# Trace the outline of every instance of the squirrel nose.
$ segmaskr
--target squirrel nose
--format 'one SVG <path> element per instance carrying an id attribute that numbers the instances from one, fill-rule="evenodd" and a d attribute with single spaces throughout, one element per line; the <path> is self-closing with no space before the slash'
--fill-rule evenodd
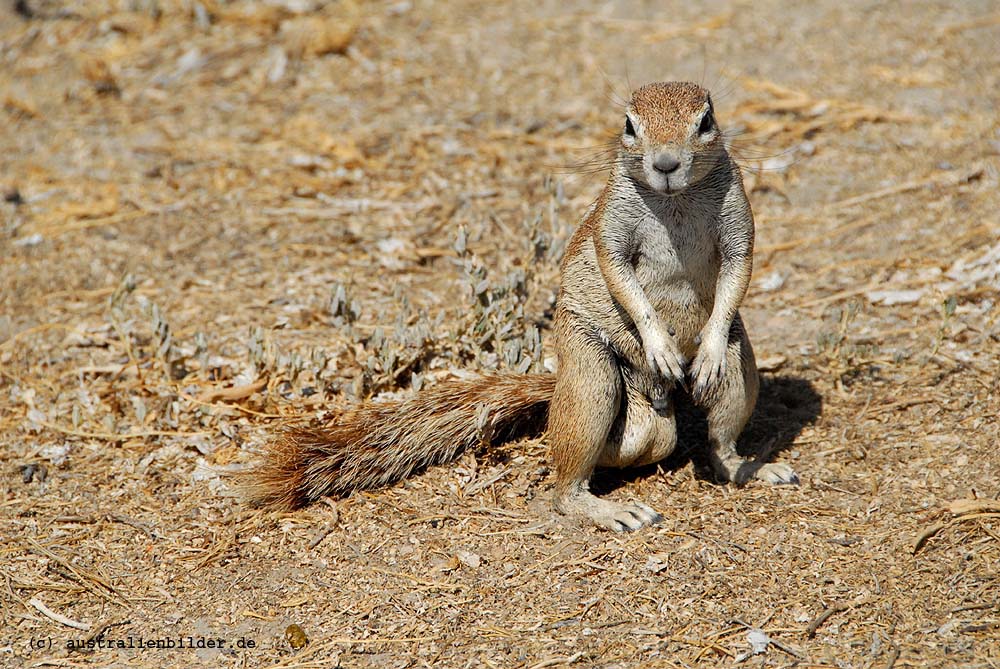
<path id="1" fill-rule="evenodd" d="M 680 161 L 668 154 L 660 154 L 653 162 L 654 169 L 665 174 L 670 174 L 675 171 L 680 165 Z"/>

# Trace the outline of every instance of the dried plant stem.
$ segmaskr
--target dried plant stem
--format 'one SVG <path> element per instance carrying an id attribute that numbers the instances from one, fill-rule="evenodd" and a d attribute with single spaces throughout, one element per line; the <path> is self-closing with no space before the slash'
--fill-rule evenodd
<path id="1" fill-rule="evenodd" d="M 44 615 L 54 621 L 66 626 L 83 631 L 88 631 L 92 628 L 90 624 L 79 622 L 62 615 L 51 610 L 37 598 L 30 598 L 28 603 Z"/>

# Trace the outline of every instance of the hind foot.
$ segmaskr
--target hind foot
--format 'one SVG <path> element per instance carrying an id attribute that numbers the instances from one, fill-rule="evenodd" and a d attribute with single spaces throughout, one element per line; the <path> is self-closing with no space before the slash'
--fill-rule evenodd
<path id="1" fill-rule="evenodd" d="M 584 490 L 578 490 L 558 497 L 555 504 L 557 511 L 566 514 L 586 517 L 598 526 L 614 532 L 630 532 L 659 522 L 663 519 L 662 515 L 646 505 L 639 502 L 624 504 L 601 499 Z"/>
<path id="2" fill-rule="evenodd" d="M 773 485 L 799 485 L 800 481 L 798 475 L 791 466 L 783 463 L 767 463 L 760 466 L 753 474 L 753 478 L 760 480 Z"/>
<path id="3" fill-rule="evenodd" d="M 766 463 L 756 460 L 745 458 L 737 453 L 736 444 L 732 442 L 715 446 L 710 452 L 710 460 L 717 477 L 741 486 L 754 478 L 773 485 L 796 485 L 800 483 L 798 476 L 792 467 L 783 463 Z"/>
<path id="4" fill-rule="evenodd" d="M 730 460 L 722 466 L 716 468 L 716 472 L 723 478 L 738 485 L 742 485 L 754 479 L 773 485 L 799 485 L 800 481 L 798 475 L 791 466 L 783 463 L 764 463 L 753 460 L 747 460 L 737 463 Z"/>

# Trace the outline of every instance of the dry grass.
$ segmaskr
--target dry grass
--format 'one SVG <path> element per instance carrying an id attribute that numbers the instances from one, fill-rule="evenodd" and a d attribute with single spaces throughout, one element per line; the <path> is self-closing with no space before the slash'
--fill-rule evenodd
<path id="1" fill-rule="evenodd" d="M 616 3 L 248 2 L 145 0 L 96 3 L 27 0 L 28 19 L 0 5 L 0 291 L 0 666 L 505 667 L 605 666 L 1000 667 L 1000 430 L 997 419 L 1000 352 L 1000 158 L 1000 22 L 991 2 L 911 4 L 906 11 L 864 3 Z M 571 228 L 601 185 L 588 162 L 619 125 L 626 67 L 630 81 L 692 77 L 708 84 L 745 165 L 759 229 L 755 279 L 743 313 L 767 374 L 747 447 L 780 452 L 804 478 L 800 489 L 720 486 L 704 476 L 697 419 L 687 421 L 683 452 L 658 468 L 599 477 L 606 495 L 641 497 L 668 517 L 657 529 L 624 536 L 602 533 L 550 514 L 544 443 L 529 440 L 465 456 L 394 487 L 285 514 L 255 513 L 233 497 L 225 473 L 248 462 L 282 417 L 333 410 L 356 398 L 403 393 L 464 371 L 543 368 L 558 259 Z M 68 651 L 66 640 L 187 637 L 251 638 L 256 648 Z M 558 168 L 583 161 L 576 176 Z"/>

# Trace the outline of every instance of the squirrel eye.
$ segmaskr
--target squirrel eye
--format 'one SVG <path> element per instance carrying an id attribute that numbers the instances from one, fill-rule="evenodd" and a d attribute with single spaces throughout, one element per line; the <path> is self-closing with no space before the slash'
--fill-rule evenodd
<path id="1" fill-rule="evenodd" d="M 636 133 L 633 125 L 630 118 L 626 117 L 624 132 L 625 135 L 631 137 L 635 137 Z"/>
<path id="2" fill-rule="evenodd" d="M 699 134 L 704 134 L 710 131 L 714 124 L 714 117 L 712 109 L 710 107 L 709 109 L 702 118 L 698 130 Z"/>

